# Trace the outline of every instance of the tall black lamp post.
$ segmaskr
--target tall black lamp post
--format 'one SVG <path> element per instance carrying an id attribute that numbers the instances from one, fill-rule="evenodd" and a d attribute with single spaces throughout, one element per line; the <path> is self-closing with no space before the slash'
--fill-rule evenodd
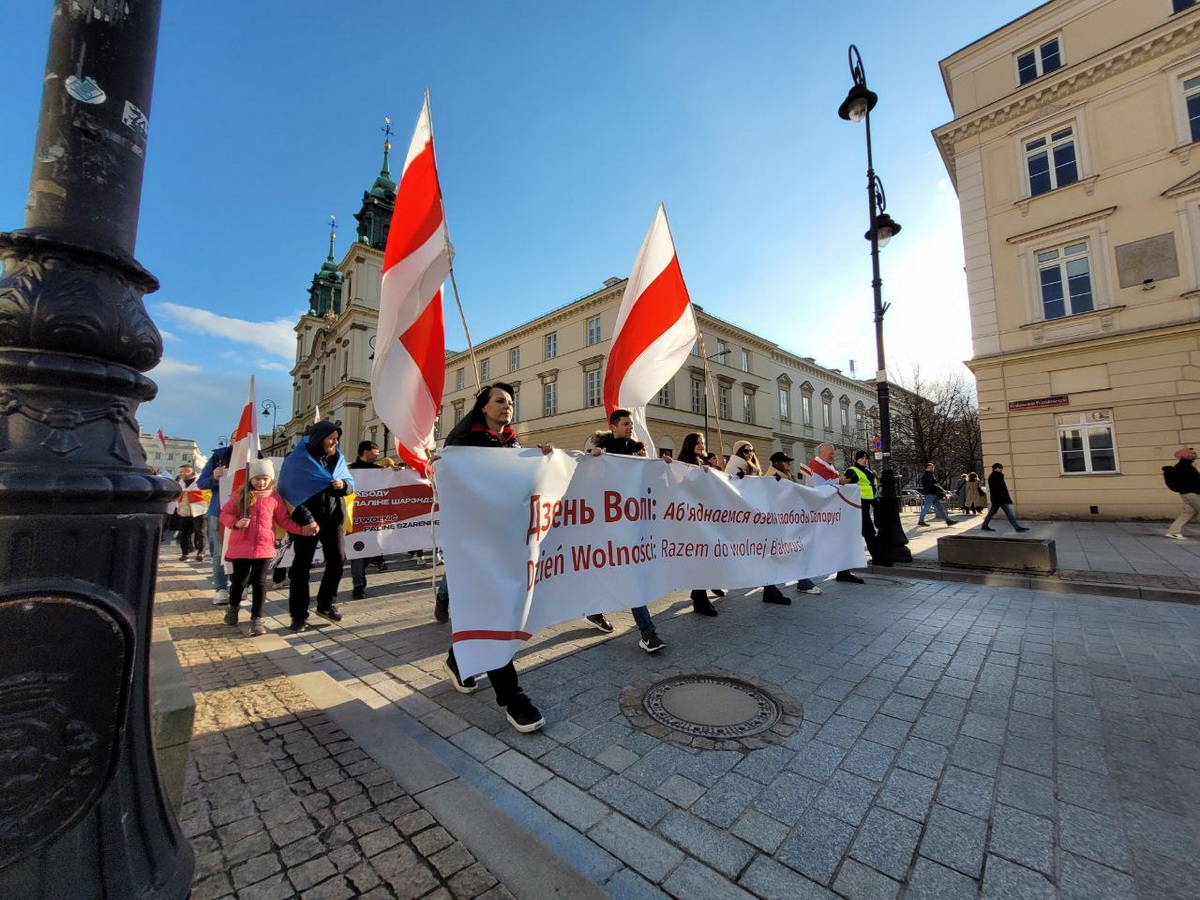
<path id="1" fill-rule="evenodd" d="M 194 859 L 159 782 L 151 723 L 149 671 L 153 599 L 163 515 L 178 486 L 152 472 L 139 445 L 135 413 L 157 388 L 146 375 L 162 358 L 162 340 L 141 299 L 159 284 L 134 258 L 160 13 L 160 0 L 132 0 L 102 4 L 55 0 L 24 229 L 0 234 L 0 638 L 0 898 L 175 900 L 189 896 Z"/>
<path id="2" fill-rule="evenodd" d="M 275 444 L 277 439 L 276 428 L 276 422 L 278 407 L 277 403 L 271 399 L 266 399 L 262 401 L 262 410 L 261 414 L 265 417 L 266 415 L 270 414 L 272 418 L 271 441 L 268 447 L 267 455 L 274 455 Z"/>
<path id="3" fill-rule="evenodd" d="M 885 359 L 883 324 L 888 305 L 883 303 L 879 259 L 879 250 L 902 228 L 886 212 L 886 199 L 882 184 L 874 170 L 870 123 L 870 114 L 879 97 L 867 87 L 864 67 L 857 46 L 850 45 L 848 55 L 853 84 L 837 112 L 843 120 L 865 123 L 867 155 L 867 186 L 869 206 L 869 229 L 864 236 L 870 243 L 877 363 L 876 379 L 882 458 L 881 492 L 876 504 L 877 516 L 878 548 L 875 554 L 875 561 L 886 565 L 912 561 L 907 539 L 900 521 L 900 498 L 897 478 L 891 460 L 890 394 Z"/>

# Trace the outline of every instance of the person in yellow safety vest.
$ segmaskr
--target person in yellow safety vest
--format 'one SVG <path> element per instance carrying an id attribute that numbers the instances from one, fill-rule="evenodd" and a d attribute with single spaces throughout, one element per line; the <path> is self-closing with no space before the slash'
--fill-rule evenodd
<path id="1" fill-rule="evenodd" d="M 869 466 L 869 454 L 863 450 L 854 453 L 854 463 L 846 470 L 845 475 L 848 483 L 856 484 L 860 487 L 862 502 L 862 534 L 873 562 L 878 561 L 877 550 L 878 545 L 876 520 L 877 514 L 877 499 L 879 491 L 879 477 Z"/>

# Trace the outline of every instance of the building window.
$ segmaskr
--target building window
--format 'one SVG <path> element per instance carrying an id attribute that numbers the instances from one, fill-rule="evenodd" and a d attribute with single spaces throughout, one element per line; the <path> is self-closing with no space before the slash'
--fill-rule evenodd
<path id="1" fill-rule="evenodd" d="M 754 394 L 750 392 L 743 392 L 743 422 L 749 424 L 754 424 Z"/>
<path id="2" fill-rule="evenodd" d="M 556 414 L 557 410 L 557 387 L 556 382 L 543 383 L 543 416 L 552 416 Z"/>
<path id="3" fill-rule="evenodd" d="M 832 411 L 831 402 L 828 400 L 822 400 L 823 426 L 826 431 L 832 431 Z"/>
<path id="4" fill-rule="evenodd" d="M 585 381 L 586 389 L 585 404 L 588 408 L 601 405 L 601 369 L 595 369 L 585 373 Z"/>
<path id="5" fill-rule="evenodd" d="M 1173 13 L 1178 13 L 1195 5 L 1196 0 L 1173 0 Z"/>
<path id="6" fill-rule="evenodd" d="M 463 390 L 465 386 L 465 371 L 463 367 L 456 370 L 455 377 L 455 390 Z"/>
<path id="7" fill-rule="evenodd" d="M 671 389 L 672 385 L 670 381 L 669 381 L 659 390 L 656 401 L 659 406 L 669 407 L 672 405 L 671 398 Z"/>
<path id="8" fill-rule="evenodd" d="M 464 413 L 464 405 L 461 401 L 454 404 L 454 414 L 453 419 L 455 426 L 459 423 L 463 417 Z"/>
<path id="9" fill-rule="evenodd" d="M 1192 142 L 1200 141 L 1200 76 L 1196 76 L 1183 81 L 1184 96 L 1188 121 L 1190 138 Z"/>
<path id="10" fill-rule="evenodd" d="M 693 413 L 701 413 L 705 411 L 704 402 L 704 386 L 702 381 L 695 379 L 691 379 L 691 408 Z"/>
<path id="11" fill-rule="evenodd" d="M 802 424 L 805 426 L 811 426 L 813 421 L 812 406 L 812 397 L 808 394 L 802 394 Z"/>
<path id="12" fill-rule="evenodd" d="M 723 341 L 717 341 L 717 352 L 715 355 L 719 363 L 724 364 L 726 363 L 727 356 L 729 349 Z"/>
<path id="13" fill-rule="evenodd" d="M 520 392 L 519 387 L 514 385 L 514 391 L 512 396 L 513 402 L 513 408 L 512 423 L 514 424 L 520 420 Z"/>
<path id="14" fill-rule="evenodd" d="M 557 355 L 557 336 L 556 332 L 551 332 L 545 336 L 545 360 L 554 359 Z"/>
<path id="15" fill-rule="evenodd" d="M 840 417 L 841 429 L 843 433 L 848 434 L 850 433 L 849 420 L 849 412 L 848 408 L 844 406 L 840 408 Z"/>
<path id="16" fill-rule="evenodd" d="M 586 341 L 587 345 L 591 345 L 601 342 L 601 333 L 600 316 L 597 315 L 588 319 L 586 323 Z"/>
<path id="17" fill-rule="evenodd" d="M 741 370 L 746 373 L 750 373 L 750 352 L 746 349 L 741 350 Z"/>
<path id="18" fill-rule="evenodd" d="M 1073 422 L 1060 421 L 1057 427 L 1061 473 L 1068 474 L 1114 473 L 1118 471 L 1115 444 L 1115 436 L 1110 413 L 1104 411 L 1081 414 Z"/>
<path id="19" fill-rule="evenodd" d="M 718 389 L 718 414 L 721 419 L 728 421 L 730 417 L 731 397 L 729 388 L 721 385 Z"/>
<path id="20" fill-rule="evenodd" d="M 1076 182 L 1079 177 L 1073 126 L 1069 126 L 1024 142 L 1030 195 L 1036 196 Z"/>
<path id="21" fill-rule="evenodd" d="M 1061 67 L 1062 63 L 1059 39 L 1055 38 L 1016 55 L 1016 61 L 1019 83 L 1024 84 Z"/>
<path id="22" fill-rule="evenodd" d="M 790 393 L 788 389 L 784 388 L 779 388 L 779 405 L 780 417 L 782 421 L 790 421 Z"/>
<path id="23" fill-rule="evenodd" d="M 1053 319 L 1091 311 L 1094 307 L 1088 245 L 1085 241 L 1056 248 L 1044 250 L 1036 254 L 1043 319 Z"/>
<path id="24" fill-rule="evenodd" d="M 509 368 L 510 372 L 515 372 L 520 368 L 521 360 L 520 347 L 512 348 L 509 353 Z"/>
<path id="25" fill-rule="evenodd" d="M 480 362 L 480 375 L 481 381 L 485 384 L 490 381 L 490 359 L 485 359 Z"/>

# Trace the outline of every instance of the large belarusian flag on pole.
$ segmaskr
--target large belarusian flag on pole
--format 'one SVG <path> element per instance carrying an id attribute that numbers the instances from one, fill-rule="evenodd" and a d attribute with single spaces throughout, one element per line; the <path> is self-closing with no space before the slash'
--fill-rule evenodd
<path id="1" fill-rule="evenodd" d="M 618 408 L 628 408 L 633 415 L 635 436 L 646 444 L 650 455 L 654 454 L 653 443 L 645 422 L 644 408 L 683 365 L 697 339 L 698 331 L 688 292 L 682 275 L 664 207 L 661 203 L 633 266 L 620 307 L 604 376 L 603 397 L 608 414 Z"/>
<path id="2" fill-rule="evenodd" d="M 434 444 L 433 434 L 444 388 L 445 350 L 442 287 L 451 269 L 451 256 L 436 165 L 428 96 L 426 95 L 400 179 L 384 258 L 376 353 L 371 378 L 373 401 L 378 414 L 394 434 L 401 457 L 422 476 L 428 476 L 428 459 Z"/>
<path id="3" fill-rule="evenodd" d="M 249 463 L 259 458 L 260 454 L 259 434 L 257 428 L 254 378 L 252 374 L 250 378 L 248 398 L 232 436 L 231 451 L 228 474 L 221 480 L 221 496 L 219 502 L 223 505 L 230 497 L 241 498 L 242 502 L 241 515 L 246 515 L 248 506 L 246 499 L 248 488 L 247 472 Z M 228 542 L 227 533 L 224 533 L 220 553 L 224 562 Z"/>

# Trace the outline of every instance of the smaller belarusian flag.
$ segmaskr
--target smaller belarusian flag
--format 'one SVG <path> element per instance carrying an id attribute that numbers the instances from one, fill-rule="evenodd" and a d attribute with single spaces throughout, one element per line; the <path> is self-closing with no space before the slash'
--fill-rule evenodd
<path id="1" fill-rule="evenodd" d="M 315 405 L 314 408 L 314 416 L 313 423 L 316 424 L 321 421 L 321 416 L 319 410 L 319 406 Z"/>
<path id="2" fill-rule="evenodd" d="M 160 426 L 156 433 L 156 440 L 161 449 L 166 450 L 167 446 L 167 437 Z"/>

